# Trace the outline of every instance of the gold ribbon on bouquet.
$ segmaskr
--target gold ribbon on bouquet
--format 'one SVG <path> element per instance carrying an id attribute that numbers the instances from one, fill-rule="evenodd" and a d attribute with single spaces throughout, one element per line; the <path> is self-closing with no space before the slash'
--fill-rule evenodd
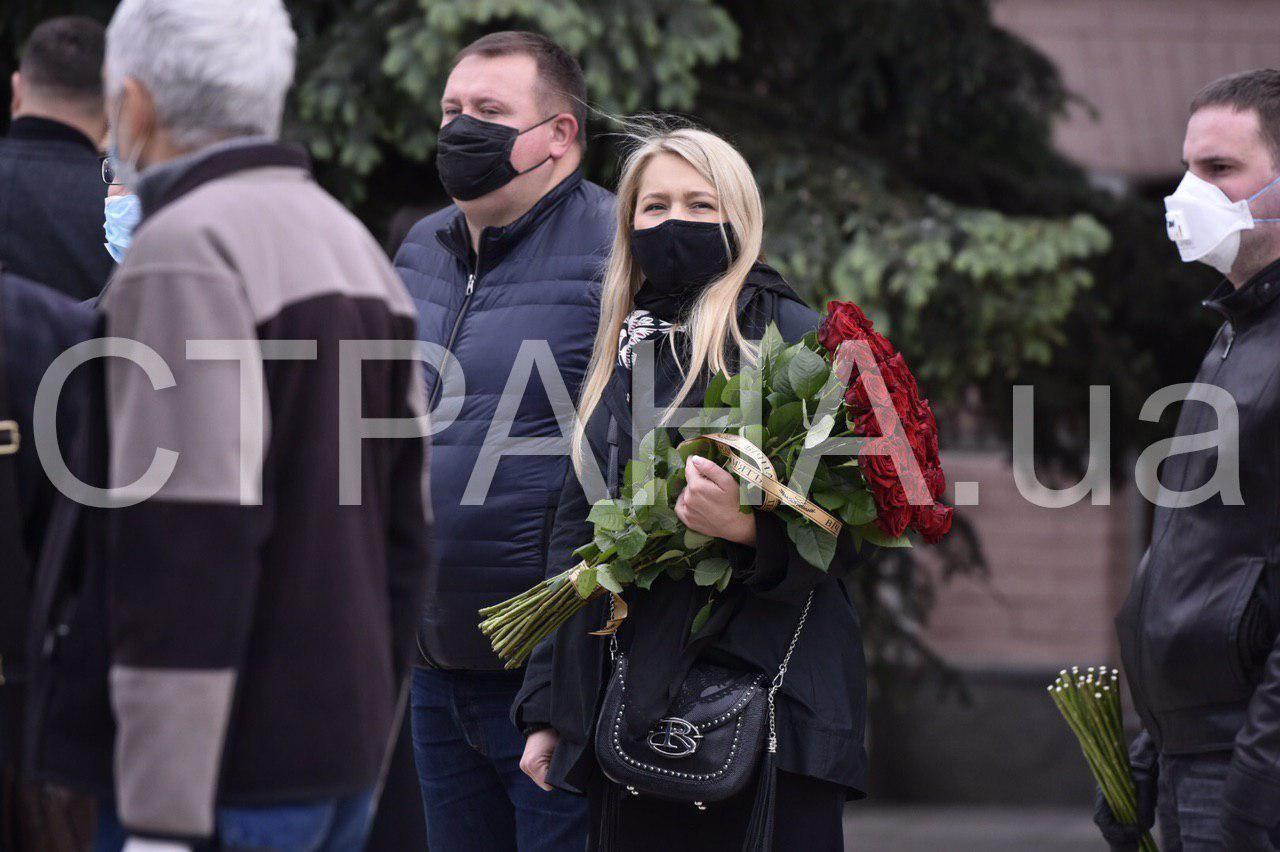
<path id="1" fill-rule="evenodd" d="M 610 618 L 605 627 L 598 631 L 592 631 L 589 635 L 606 636 L 613 635 L 628 615 L 628 606 L 623 598 L 618 594 L 598 585 L 587 600 L 594 600 L 603 596 L 606 592 L 612 596 L 613 604 Z M 590 567 L 584 560 L 578 563 L 566 578 L 566 582 L 576 585 L 577 580 L 582 571 Z"/>
<path id="2" fill-rule="evenodd" d="M 843 526 L 842 522 L 798 492 L 781 483 L 769 458 L 747 438 L 729 433 L 712 433 L 681 442 L 681 447 L 701 439 L 708 440 L 720 447 L 727 457 L 727 469 L 759 488 L 765 493 L 760 509 L 764 511 L 774 511 L 781 502 L 792 507 L 807 519 L 821 527 L 833 536 L 838 535 Z"/>
<path id="3" fill-rule="evenodd" d="M 747 438 L 729 433 L 711 433 L 684 441 L 678 446 L 683 447 L 698 440 L 708 440 L 720 447 L 727 457 L 727 469 L 764 491 L 761 511 L 775 511 L 782 502 L 795 509 L 804 517 L 821 527 L 833 536 L 838 535 L 843 526 L 842 522 L 798 492 L 781 483 L 777 477 L 775 469 L 767 455 Z M 609 592 L 614 600 L 611 616 L 604 628 L 589 635 L 609 636 L 615 633 L 628 614 L 627 604 L 618 593 Z M 569 582 L 575 582 L 579 574 L 588 567 L 584 560 L 575 567 L 568 578 Z M 590 599 L 598 598 L 606 592 L 598 586 Z"/>

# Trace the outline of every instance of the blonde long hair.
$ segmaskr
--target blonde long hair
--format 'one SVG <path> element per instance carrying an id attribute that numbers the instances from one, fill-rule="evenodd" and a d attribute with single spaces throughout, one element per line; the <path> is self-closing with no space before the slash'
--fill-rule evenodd
<path id="1" fill-rule="evenodd" d="M 600 318 L 592 355 L 581 392 L 572 445 L 574 463 L 580 472 L 586 425 L 599 403 L 617 361 L 620 333 L 643 277 L 631 251 L 631 237 L 641 179 L 647 165 L 656 156 L 667 152 L 683 158 L 714 188 L 722 216 L 732 227 L 739 251 L 726 273 L 706 286 L 680 329 L 689 336 L 689 362 L 681 366 L 684 376 L 683 384 L 664 413 L 663 420 L 686 398 L 701 374 L 729 370 L 726 347 L 731 337 L 749 362 L 757 357 L 755 345 L 744 339 L 736 317 L 737 300 L 751 268 L 762 255 L 764 213 L 759 190 L 748 163 L 734 147 L 720 137 L 700 129 L 683 127 L 627 133 L 634 145 L 624 162 L 617 190 L 617 229 L 602 285 Z"/>

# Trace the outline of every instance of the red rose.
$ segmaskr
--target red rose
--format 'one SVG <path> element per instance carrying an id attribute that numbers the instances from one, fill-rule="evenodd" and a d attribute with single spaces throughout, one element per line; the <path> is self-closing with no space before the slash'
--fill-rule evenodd
<path id="1" fill-rule="evenodd" d="M 888 406 L 893 404 L 892 397 L 883 381 L 876 381 L 874 376 L 858 372 L 853 375 L 845 397 L 847 405 L 856 410 L 874 407 Z"/>
<path id="2" fill-rule="evenodd" d="M 898 507 L 911 506 L 907 493 L 901 481 L 896 481 L 884 488 L 877 488 L 875 494 L 878 504 L 887 507 Z"/>
<path id="3" fill-rule="evenodd" d="M 855 414 L 851 426 L 855 434 L 862 437 L 879 437 L 881 433 L 879 427 L 878 422 L 873 411 L 869 408 L 865 408 Z"/>
<path id="4" fill-rule="evenodd" d="M 830 352 L 834 352 L 843 341 L 851 339 L 863 339 L 865 332 L 872 328 L 872 323 L 855 303 L 834 301 L 828 302 L 828 313 L 819 326 L 818 337 L 820 344 Z"/>
<path id="5" fill-rule="evenodd" d="M 890 341 L 885 337 L 872 329 L 867 335 L 867 341 L 871 346 L 873 352 L 878 362 L 883 362 L 888 360 L 896 354 L 896 350 Z"/>
<path id="6" fill-rule="evenodd" d="M 846 405 L 855 416 L 870 408 L 871 403 L 864 384 L 859 376 L 855 375 L 847 388 L 844 399 Z"/>
<path id="7" fill-rule="evenodd" d="M 926 543 L 933 544 L 941 540 L 951 529 L 954 511 L 951 507 L 936 503 L 929 506 L 916 506 L 912 526 L 921 533 Z"/>
<path id="8" fill-rule="evenodd" d="M 890 397 L 894 411 L 907 430 L 914 426 L 917 420 L 914 415 L 914 397 L 909 389 L 901 386 L 891 389 Z"/>
<path id="9" fill-rule="evenodd" d="M 898 480 L 897 471 L 890 456 L 887 451 L 888 447 L 885 439 L 880 438 L 872 441 L 863 449 L 868 453 L 859 457 L 858 463 L 868 484 L 874 489 L 886 490 L 896 484 Z"/>
<path id="10" fill-rule="evenodd" d="M 913 468 L 907 465 L 903 465 L 900 472 L 898 488 L 902 489 L 904 499 L 908 500 L 912 494 L 917 501 L 922 501 L 928 494 L 928 480 L 919 466 Z M 912 488 L 907 488 L 908 484 L 912 484 Z"/>
<path id="11" fill-rule="evenodd" d="M 936 500 L 941 498 L 945 492 L 946 486 L 946 479 L 945 474 L 941 467 L 935 466 L 925 471 L 925 477 L 931 496 Z"/>
<path id="12" fill-rule="evenodd" d="M 914 402 L 918 397 L 918 388 L 916 380 L 901 353 L 896 353 L 880 364 L 880 369 L 886 385 L 891 390 L 899 390 Z"/>
<path id="13" fill-rule="evenodd" d="M 914 456 L 921 465 L 926 465 L 929 458 L 928 453 L 928 437 L 927 430 L 922 428 L 917 422 L 906 427 L 906 435 Z"/>
<path id="14" fill-rule="evenodd" d="M 875 522 L 878 528 L 888 536 L 895 538 L 905 533 L 913 516 L 912 506 L 893 506 L 879 505 L 879 513 Z"/>

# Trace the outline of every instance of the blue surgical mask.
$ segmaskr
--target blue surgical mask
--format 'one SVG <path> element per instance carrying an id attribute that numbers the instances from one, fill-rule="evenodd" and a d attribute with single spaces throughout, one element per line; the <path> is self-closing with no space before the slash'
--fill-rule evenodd
<path id="1" fill-rule="evenodd" d="M 137 195 L 108 196 L 105 200 L 105 220 L 104 229 L 106 238 L 105 247 L 117 263 L 122 263 L 126 252 L 132 241 L 133 233 L 141 218 L 142 211 L 140 201 Z"/>

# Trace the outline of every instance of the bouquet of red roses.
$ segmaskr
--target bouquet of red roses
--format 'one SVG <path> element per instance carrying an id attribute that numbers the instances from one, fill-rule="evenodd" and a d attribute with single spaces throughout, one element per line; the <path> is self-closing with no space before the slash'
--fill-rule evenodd
<path id="1" fill-rule="evenodd" d="M 936 502 L 945 488 L 934 415 L 904 359 L 855 304 L 833 300 L 818 330 L 789 347 L 772 324 L 761 339 L 756 357 L 736 375 L 712 375 L 705 392 L 702 433 L 682 426 L 683 442 L 673 447 L 665 427 L 647 433 L 625 470 L 620 496 L 594 504 L 589 516 L 595 535 L 573 553 L 581 562 L 520 595 L 481 611 L 481 628 L 509 668 L 521 665 L 534 648 L 597 595 L 615 594 L 615 620 L 604 632 L 614 629 L 627 610 L 621 594 L 626 587 L 649 589 L 654 581 L 691 581 L 714 590 L 693 624 L 695 632 L 710 614 L 715 594 L 731 582 L 732 568 L 720 540 L 683 527 L 673 506 L 685 482 L 685 460 L 694 453 L 707 457 L 719 452 L 726 467 L 756 491 L 761 510 L 781 512 L 788 535 L 801 557 L 825 572 L 835 556 L 837 535 L 847 526 L 857 546 L 907 547 L 911 530 L 933 544 L 950 530 L 953 510 Z"/>
<path id="2" fill-rule="evenodd" d="M 928 400 L 920 395 L 918 384 L 901 353 L 873 327 L 873 323 L 855 303 L 832 301 L 818 331 L 818 343 L 836 358 L 837 369 L 843 366 L 842 344 L 859 345 L 870 357 L 863 355 L 855 378 L 849 382 L 844 396 L 845 416 L 852 434 L 872 439 L 873 453 L 860 457 L 860 468 L 877 506 L 876 523 L 887 536 L 898 537 L 909 529 L 921 533 L 926 543 L 937 543 L 951 528 L 953 509 L 936 502 L 944 495 L 946 480 L 940 463 L 937 422 Z M 906 492 L 918 469 L 932 501 L 913 505 Z M 916 469 L 902 462 L 907 449 L 915 457 Z M 874 382 L 869 365 L 872 360 L 883 381 Z"/>

